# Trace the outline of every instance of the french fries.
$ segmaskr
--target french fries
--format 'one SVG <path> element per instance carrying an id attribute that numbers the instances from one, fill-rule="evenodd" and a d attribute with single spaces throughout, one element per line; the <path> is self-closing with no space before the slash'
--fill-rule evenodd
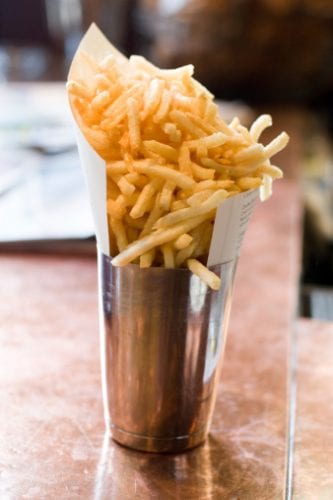
<path id="1" fill-rule="evenodd" d="M 195 274 L 205 283 L 214 290 L 219 290 L 221 283 L 221 279 L 217 275 L 210 271 L 199 261 L 195 259 L 188 259 L 187 262 L 188 268 Z"/>
<path id="2" fill-rule="evenodd" d="M 193 66 L 190 65 L 172 70 L 160 70 L 140 56 L 133 56 L 127 60 L 115 52 L 98 63 L 82 51 L 81 57 L 84 64 L 89 66 L 93 78 L 68 81 L 67 88 L 72 108 L 78 123 L 88 142 L 106 162 L 107 188 L 106 206 L 113 259 L 112 264 L 119 267 L 134 262 L 142 267 L 161 266 L 172 268 L 186 266 L 213 290 L 219 290 L 221 280 L 206 267 L 216 212 L 221 203 L 228 198 L 244 191 L 260 188 L 260 199 L 265 200 L 272 194 L 272 181 L 283 176 L 282 171 L 270 162 L 270 158 L 286 146 L 289 139 L 284 131 L 265 146 L 258 142 L 263 131 L 273 123 L 270 115 L 261 115 L 247 130 L 236 116 L 228 125 L 222 118 L 210 92 L 193 78 Z"/>

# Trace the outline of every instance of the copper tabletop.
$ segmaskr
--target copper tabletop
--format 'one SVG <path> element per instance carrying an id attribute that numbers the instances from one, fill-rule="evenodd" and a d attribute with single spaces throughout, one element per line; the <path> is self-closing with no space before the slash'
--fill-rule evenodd
<path id="1" fill-rule="evenodd" d="M 287 377 L 288 337 L 294 323 L 299 262 L 299 227 L 300 207 L 297 188 L 293 181 L 284 180 L 276 185 L 274 197 L 264 204 L 258 204 L 246 235 L 238 269 L 224 364 L 210 437 L 205 444 L 189 452 L 177 455 L 154 455 L 131 451 L 116 444 L 105 437 L 100 386 L 97 305 L 97 275 L 95 259 L 68 257 L 16 255 L 1 256 L 0 346 L 0 372 L 1 400 L 0 423 L 0 499 L 77 499 L 87 498 L 124 500 L 129 499 L 171 498 L 188 499 L 271 499 L 283 497 L 287 482 Z"/>

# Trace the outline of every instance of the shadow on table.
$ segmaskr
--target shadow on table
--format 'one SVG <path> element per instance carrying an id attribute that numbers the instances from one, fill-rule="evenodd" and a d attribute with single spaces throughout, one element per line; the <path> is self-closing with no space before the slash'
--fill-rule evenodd
<path id="1" fill-rule="evenodd" d="M 93 496 L 94 500 L 119 499 L 125 500 L 154 498 L 173 499 L 188 499 L 261 498 L 259 486 L 252 471 L 247 470 L 249 466 L 236 457 L 232 445 L 227 439 L 219 439 L 209 436 L 205 444 L 197 448 L 181 454 L 154 454 L 137 452 L 118 445 L 111 440 L 106 433 L 99 462 L 97 466 Z"/>

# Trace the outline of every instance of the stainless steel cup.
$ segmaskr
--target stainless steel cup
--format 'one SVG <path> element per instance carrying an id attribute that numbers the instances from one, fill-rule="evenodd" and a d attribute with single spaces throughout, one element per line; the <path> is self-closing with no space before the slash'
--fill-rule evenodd
<path id="1" fill-rule="evenodd" d="M 236 260 L 210 268 L 223 279 L 219 292 L 211 290 L 196 276 L 186 269 L 171 269 L 157 268 L 141 269 L 136 265 L 113 267 L 108 256 L 99 254 L 99 269 L 102 375 L 106 423 L 115 441 L 134 449 L 155 452 L 179 452 L 196 446 L 203 442 L 208 433 L 216 396 L 217 385 L 223 352 L 231 303 L 232 286 L 236 267 Z"/>

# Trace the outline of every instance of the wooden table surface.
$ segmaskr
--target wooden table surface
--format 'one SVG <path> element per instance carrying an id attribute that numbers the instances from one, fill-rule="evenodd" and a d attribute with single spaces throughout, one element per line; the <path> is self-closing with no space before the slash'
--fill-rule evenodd
<path id="1" fill-rule="evenodd" d="M 177 455 L 159 455 L 136 452 L 117 445 L 105 435 L 100 383 L 97 300 L 96 259 L 70 256 L 14 254 L 0 256 L 0 499 L 112 499 L 116 500 L 155 499 L 207 500 L 212 499 L 333 499 L 332 469 L 330 456 L 333 444 L 331 425 L 333 410 L 330 395 L 333 385 L 333 372 L 330 361 L 333 353 L 333 324 L 297 319 L 297 298 L 300 267 L 301 206 L 298 182 L 292 176 L 275 184 L 273 197 L 264 204 L 258 203 L 246 234 L 237 271 L 231 318 L 217 402 L 210 435 L 205 444 L 191 451 Z"/>

